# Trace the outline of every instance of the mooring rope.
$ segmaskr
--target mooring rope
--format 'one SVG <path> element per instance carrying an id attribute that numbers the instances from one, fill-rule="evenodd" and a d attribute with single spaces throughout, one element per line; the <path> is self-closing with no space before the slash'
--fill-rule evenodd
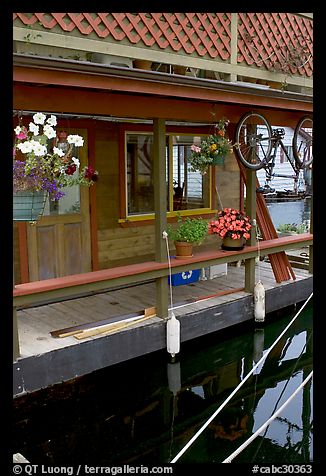
<path id="1" fill-rule="evenodd" d="M 169 247 L 168 240 L 168 233 L 165 231 L 163 231 L 163 238 L 164 238 L 166 242 L 167 254 L 168 261 L 169 275 L 169 282 L 170 302 L 170 310 L 172 313 L 173 307 L 172 288 L 172 275 L 171 264 Z"/>
<path id="2" fill-rule="evenodd" d="M 284 409 L 292 400 L 302 388 L 306 385 L 313 375 L 313 371 L 307 376 L 307 377 L 301 384 L 286 401 L 261 427 L 236 450 L 228 457 L 221 463 L 231 463 L 234 458 L 238 455 L 271 423 Z"/>
<path id="3" fill-rule="evenodd" d="M 236 393 L 240 389 L 253 373 L 258 366 L 264 361 L 271 351 L 287 331 L 292 324 L 310 300 L 313 295 L 312 292 L 300 309 L 285 328 L 269 349 L 265 353 L 259 361 L 257 362 L 240 383 L 231 393 L 221 405 L 217 409 L 198 431 L 195 434 L 184 447 L 171 461 L 171 463 L 175 463 L 188 449 L 200 435 L 207 427 L 217 415 L 223 409 Z"/>

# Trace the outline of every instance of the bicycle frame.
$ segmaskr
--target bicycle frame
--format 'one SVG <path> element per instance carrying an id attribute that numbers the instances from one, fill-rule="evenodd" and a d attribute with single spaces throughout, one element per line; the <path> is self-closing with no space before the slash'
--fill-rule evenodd
<path id="1" fill-rule="evenodd" d="M 269 159 L 265 163 L 263 167 L 266 172 L 266 181 L 267 183 L 271 181 L 273 177 L 293 178 L 294 182 L 294 192 L 297 193 L 298 189 L 298 184 L 299 174 L 301 169 L 297 165 L 295 159 L 290 157 L 284 144 L 282 140 L 285 134 L 284 129 L 278 128 L 273 130 L 273 135 L 272 139 L 273 143 L 272 146 L 272 152 Z M 282 174 L 277 174 L 273 172 L 275 165 L 275 161 L 277 153 L 279 146 L 282 149 L 292 168 L 294 172 L 294 175 Z"/>

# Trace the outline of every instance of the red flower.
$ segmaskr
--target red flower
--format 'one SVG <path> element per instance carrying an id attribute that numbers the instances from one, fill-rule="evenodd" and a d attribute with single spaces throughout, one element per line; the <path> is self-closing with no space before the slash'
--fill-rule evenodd
<path id="1" fill-rule="evenodd" d="M 76 166 L 75 164 L 71 164 L 70 166 L 69 164 L 65 170 L 65 173 L 68 175 L 72 175 L 74 174 L 76 170 Z"/>
<path id="2" fill-rule="evenodd" d="M 89 165 L 85 170 L 84 175 L 85 178 L 92 181 L 96 181 L 98 177 L 98 172 L 95 170 L 93 166 Z"/>

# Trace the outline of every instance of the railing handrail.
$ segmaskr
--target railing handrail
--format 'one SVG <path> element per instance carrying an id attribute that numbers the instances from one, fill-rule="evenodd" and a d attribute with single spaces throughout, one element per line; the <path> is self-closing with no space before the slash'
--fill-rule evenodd
<path id="1" fill-rule="evenodd" d="M 168 261 L 162 262 L 148 261 L 146 262 L 96 271 L 25 283 L 16 285 L 13 291 L 13 306 L 27 305 L 47 299 L 54 301 L 59 301 L 70 296 L 87 292 L 100 292 L 116 285 L 135 284 L 145 280 L 166 276 L 169 274 Z M 171 265 L 175 272 L 180 272 L 206 266 L 236 261 L 256 257 L 258 253 L 272 254 L 289 249 L 297 248 L 303 245 L 313 245 L 313 235 L 309 233 L 301 234 L 260 241 L 259 245 L 245 246 L 243 250 L 237 251 L 229 251 L 213 249 L 197 252 L 193 257 L 180 260 L 171 260 Z"/>

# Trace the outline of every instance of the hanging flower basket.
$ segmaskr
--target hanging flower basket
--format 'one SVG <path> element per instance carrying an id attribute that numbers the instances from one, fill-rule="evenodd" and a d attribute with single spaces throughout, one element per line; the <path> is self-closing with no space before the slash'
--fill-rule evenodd
<path id="1" fill-rule="evenodd" d="M 34 113 L 32 122 L 30 122 L 28 128 L 22 124 L 22 118 L 19 118 L 19 125 L 14 129 L 15 135 L 13 154 L 13 220 L 18 221 L 36 221 L 42 216 L 47 197 L 53 201 L 59 201 L 65 194 L 62 188 L 80 185 L 91 186 L 97 181 L 98 173 L 91 165 L 85 166 L 79 171 L 80 161 L 75 155 L 78 148 L 83 146 L 85 140 L 77 134 L 69 135 L 64 131 L 56 133 L 55 127 L 57 123 L 56 116 L 52 115 L 48 119 L 44 113 Z"/>
<path id="2" fill-rule="evenodd" d="M 232 143 L 225 136 L 227 124 L 230 122 L 226 119 L 221 119 L 214 127 L 214 134 L 209 135 L 206 139 L 202 140 L 199 145 L 193 144 L 191 147 L 191 155 L 189 158 L 190 171 L 197 171 L 203 174 L 207 173 L 209 167 L 224 165 L 225 158 L 227 154 L 232 152 Z"/>
<path id="3" fill-rule="evenodd" d="M 26 221 L 35 222 L 40 219 L 43 214 L 44 209 L 48 193 L 44 191 L 34 192 L 25 191 L 23 192 L 19 192 L 13 193 L 13 221 Z"/>

